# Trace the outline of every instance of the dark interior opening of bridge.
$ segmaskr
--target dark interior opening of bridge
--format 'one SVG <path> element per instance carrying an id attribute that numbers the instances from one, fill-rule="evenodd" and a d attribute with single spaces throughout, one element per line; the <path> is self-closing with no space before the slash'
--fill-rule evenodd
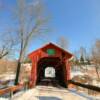
<path id="1" fill-rule="evenodd" d="M 37 80 L 36 85 L 49 85 L 57 87 L 66 87 L 66 81 L 65 78 L 66 80 L 65 76 L 67 75 L 66 72 L 64 63 L 60 62 L 62 61 L 57 57 L 44 57 L 46 58 L 42 58 L 38 61 L 37 70 Z M 50 78 L 45 77 L 45 69 L 49 66 L 50 66 L 54 67 L 55 71 L 55 77 L 52 78 L 48 77 Z"/>

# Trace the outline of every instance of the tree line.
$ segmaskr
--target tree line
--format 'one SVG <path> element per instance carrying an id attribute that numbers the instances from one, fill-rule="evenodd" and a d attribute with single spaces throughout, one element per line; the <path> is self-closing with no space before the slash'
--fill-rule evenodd
<path id="1" fill-rule="evenodd" d="M 98 79 L 100 79 L 100 39 L 96 39 L 94 42 L 93 46 L 92 44 L 90 51 L 89 49 L 89 53 L 88 54 L 86 48 L 82 47 L 81 46 L 79 50 L 74 52 L 74 59 L 72 60 L 72 64 L 77 66 L 77 65 L 81 67 L 81 69 L 84 67 L 86 67 L 86 65 L 93 65 L 95 69 Z"/>

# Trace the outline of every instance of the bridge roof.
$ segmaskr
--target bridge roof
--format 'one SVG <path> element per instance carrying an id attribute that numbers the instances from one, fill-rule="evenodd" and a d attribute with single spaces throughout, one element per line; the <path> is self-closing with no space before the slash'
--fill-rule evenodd
<path id="1" fill-rule="evenodd" d="M 64 53 L 65 53 L 65 56 L 66 54 L 69 58 L 69 59 L 73 57 L 73 56 L 74 55 L 69 52 L 65 50 L 57 45 L 54 44 L 50 42 L 50 43 L 47 44 L 36 50 L 32 52 L 28 55 L 29 57 L 34 56 L 34 54 L 38 53 L 36 52 L 43 50 L 41 49 L 45 49 L 51 46 L 55 48 Z"/>

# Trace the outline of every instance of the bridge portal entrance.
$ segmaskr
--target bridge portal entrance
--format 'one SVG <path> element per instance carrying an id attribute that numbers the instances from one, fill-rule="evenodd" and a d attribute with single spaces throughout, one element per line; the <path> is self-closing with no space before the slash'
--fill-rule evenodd
<path id="1" fill-rule="evenodd" d="M 38 62 L 37 73 L 37 80 L 36 84 L 41 85 L 46 85 L 61 86 L 66 87 L 66 81 L 64 75 L 65 77 L 65 73 L 67 76 L 66 70 L 65 72 L 65 67 L 64 63 L 62 63 L 60 59 L 57 57 L 47 57 L 40 59 L 40 61 Z"/>

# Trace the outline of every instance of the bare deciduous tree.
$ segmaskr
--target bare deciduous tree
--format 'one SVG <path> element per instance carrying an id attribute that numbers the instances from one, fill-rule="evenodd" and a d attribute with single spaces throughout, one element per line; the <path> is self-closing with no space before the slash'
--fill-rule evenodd
<path id="1" fill-rule="evenodd" d="M 67 38 L 66 38 L 63 36 L 62 36 L 58 38 L 57 43 L 61 48 L 66 49 L 68 48 L 68 42 Z"/>
<path id="2" fill-rule="evenodd" d="M 89 54 L 87 52 L 85 48 L 81 46 L 79 49 L 80 50 L 75 51 L 74 54 L 74 65 L 75 65 L 79 66 L 80 70 L 85 71 L 83 70 L 87 71 L 87 65 L 91 63 L 89 62 L 90 60 Z"/>
<path id="3" fill-rule="evenodd" d="M 14 38 L 13 37 L 11 33 L 4 33 L 0 35 L 0 59 L 1 59 L 8 56 L 10 53 L 11 55 L 12 50 L 14 53 L 14 47 L 16 43 Z"/>
<path id="4" fill-rule="evenodd" d="M 15 9 L 13 11 L 13 16 L 15 20 L 15 26 L 17 31 L 13 32 L 15 33 L 16 40 L 18 41 L 17 47 L 18 45 L 19 51 L 19 56 L 17 70 L 15 82 L 15 85 L 18 84 L 18 79 L 20 71 L 21 63 L 22 62 L 23 62 L 25 54 L 26 54 L 27 47 L 28 47 L 30 42 L 34 39 L 42 35 L 40 34 L 42 33 L 46 34 L 47 28 L 47 24 L 48 18 L 47 18 L 45 13 L 44 12 L 44 8 L 43 4 L 41 0 L 30 0 L 32 1 L 26 0 L 17 0 L 17 4 Z"/>
<path id="5" fill-rule="evenodd" d="M 79 51 L 80 55 L 81 58 L 82 56 L 85 61 L 86 59 L 87 53 L 85 48 L 81 46 Z"/>
<path id="6" fill-rule="evenodd" d="M 100 40 L 96 40 L 96 41 L 92 49 L 92 59 L 95 64 L 96 74 L 97 72 L 98 79 L 100 79 L 99 71 L 100 69 Z"/>

